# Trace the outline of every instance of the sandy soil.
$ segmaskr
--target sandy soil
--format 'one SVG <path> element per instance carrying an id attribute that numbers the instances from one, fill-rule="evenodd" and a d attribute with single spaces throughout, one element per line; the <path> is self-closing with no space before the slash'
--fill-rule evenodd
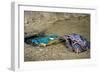
<path id="1" fill-rule="evenodd" d="M 62 44 L 61 43 L 52 45 L 45 47 L 38 47 L 37 45 L 37 47 L 29 45 L 25 43 L 24 46 L 24 61 L 43 61 L 47 60 L 45 61 L 50 60 L 62 60 L 77 59 L 85 59 L 90 58 L 90 50 L 88 50 L 84 52 L 78 54 L 71 51 L 69 51 L 71 50 Z M 46 31 L 46 34 L 51 34 L 55 33 L 61 35 L 61 36 L 66 33 L 66 34 L 70 34 L 75 33 L 79 34 L 83 36 L 88 40 L 90 40 L 90 19 L 89 15 L 85 15 L 84 17 L 78 16 L 80 17 L 73 17 L 69 19 L 57 20 L 53 23 L 52 23 L 53 25 L 49 27 Z M 48 25 L 47 23 L 46 25 Z"/>

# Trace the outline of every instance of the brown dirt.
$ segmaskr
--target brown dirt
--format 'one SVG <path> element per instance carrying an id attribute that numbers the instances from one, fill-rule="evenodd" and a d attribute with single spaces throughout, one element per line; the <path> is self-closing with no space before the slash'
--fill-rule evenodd
<path id="1" fill-rule="evenodd" d="M 52 45 L 45 47 L 37 47 L 29 45 L 25 43 L 24 48 L 24 61 L 43 61 L 47 60 L 45 61 L 50 60 L 62 60 L 77 59 L 85 59 L 90 58 L 90 50 L 88 50 L 84 52 L 78 54 L 71 51 L 70 50 L 70 49 L 66 47 L 62 44 L 61 43 Z M 87 14 L 84 15 L 86 16 L 78 16 L 78 14 L 75 15 L 77 16 L 73 16 L 67 19 L 66 18 L 62 19 L 59 19 L 51 23 L 53 24 L 50 26 L 48 27 L 50 28 L 46 29 L 46 34 L 51 34 L 55 33 L 61 35 L 66 34 L 64 33 L 70 34 L 75 33 L 79 34 L 83 36 L 88 40 L 90 40 L 90 16 Z M 28 25 L 27 27 L 25 27 L 26 28 L 26 32 L 28 31 L 29 33 L 29 29 L 28 29 L 27 28 L 28 27 L 29 28 Z M 30 29 L 31 29 L 31 33 L 32 32 L 32 28 L 33 30 L 32 26 Z M 40 25 L 35 26 L 38 27 L 40 27 Z M 51 25 L 48 23 L 47 25 L 46 23 L 46 28 L 48 24 Z M 45 27 L 45 26 L 44 24 L 43 27 Z M 30 20 L 30 18 L 27 19 Z M 59 14 L 58 16 L 60 17 Z M 32 21 L 31 23 L 33 23 Z M 27 13 L 28 15 L 28 12 Z M 31 16 L 32 18 L 32 15 Z M 34 28 L 34 25 L 33 26 Z"/>

